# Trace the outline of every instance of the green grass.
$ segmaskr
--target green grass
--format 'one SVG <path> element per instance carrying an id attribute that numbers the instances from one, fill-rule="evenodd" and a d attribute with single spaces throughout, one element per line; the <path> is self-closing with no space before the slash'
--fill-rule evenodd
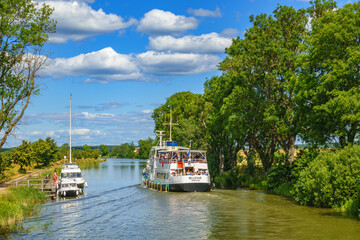
<path id="1" fill-rule="evenodd" d="M 32 215 L 37 212 L 35 208 L 38 205 L 44 202 L 46 198 L 45 194 L 31 187 L 23 186 L 16 188 L 11 188 L 8 193 L 0 196 L 0 233 L 12 232 L 17 230 L 17 226 L 16 223 L 21 222 L 24 218 Z"/>

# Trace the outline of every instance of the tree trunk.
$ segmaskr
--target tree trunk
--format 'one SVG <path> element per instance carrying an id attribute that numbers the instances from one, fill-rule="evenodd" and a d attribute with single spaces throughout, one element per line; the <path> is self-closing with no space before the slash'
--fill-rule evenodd
<path id="1" fill-rule="evenodd" d="M 345 136 L 339 136 L 340 147 L 343 148 L 347 145 Z"/>
<path id="2" fill-rule="evenodd" d="M 285 152 L 286 154 L 286 156 L 290 164 L 292 164 L 294 162 L 295 154 L 295 146 L 296 136 L 292 136 L 289 138 L 288 147 Z"/>
<path id="3" fill-rule="evenodd" d="M 219 155 L 220 159 L 220 173 L 221 175 L 224 171 L 224 153 L 223 146 L 221 146 L 220 149 L 220 157 Z"/>

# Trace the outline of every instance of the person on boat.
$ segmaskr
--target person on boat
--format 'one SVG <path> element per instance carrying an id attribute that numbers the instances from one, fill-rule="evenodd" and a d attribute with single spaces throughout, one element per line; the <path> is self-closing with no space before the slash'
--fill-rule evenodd
<path id="1" fill-rule="evenodd" d="M 56 169 L 55 169 L 53 174 L 54 184 L 55 186 L 57 181 L 57 176 Z"/>

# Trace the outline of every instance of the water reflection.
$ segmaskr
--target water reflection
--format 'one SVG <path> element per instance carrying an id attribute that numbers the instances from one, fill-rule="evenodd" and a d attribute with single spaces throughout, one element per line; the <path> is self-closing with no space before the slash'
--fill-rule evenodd
<path id="1" fill-rule="evenodd" d="M 41 214 L 25 221 L 24 227 L 31 230 L 27 233 L 10 234 L 12 239 L 100 239 L 237 239 L 327 239 L 342 238 L 357 239 L 360 232 L 360 221 L 332 215 L 334 212 L 328 209 L 322 209 L 303 207 L 285 198 L 256 191 L 244 191 L 220 190 L 204 193 L 168 193 L 145 189 L 140 186 L 142 170 L 145 164 L 144 160 L 116 159 L 110 159 L 100 164 L 99 168 L 85 169 L 83 173 L 89 186 L 80 198 L 60 200 L 40 206 Z"/>

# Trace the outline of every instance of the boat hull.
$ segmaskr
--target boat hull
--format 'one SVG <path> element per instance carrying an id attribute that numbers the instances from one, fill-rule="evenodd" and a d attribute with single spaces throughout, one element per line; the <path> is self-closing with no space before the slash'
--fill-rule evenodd
<path id="1" fill-rule="evenodd" d="M 208 183 L 184 183 L 182 184 L 170 184 L 169 187 L 169 191 L 176 192 L 207 192 L 211 190 L 211 185 Z"/>
<path id="2" fill-rule="evenodd" d="M 81 193 L 80 192 L 79 190 L 59 190 L 59 193 L 57 193 L 61 196 L 66 197 L 72 197 L 77 196 Z"/>

